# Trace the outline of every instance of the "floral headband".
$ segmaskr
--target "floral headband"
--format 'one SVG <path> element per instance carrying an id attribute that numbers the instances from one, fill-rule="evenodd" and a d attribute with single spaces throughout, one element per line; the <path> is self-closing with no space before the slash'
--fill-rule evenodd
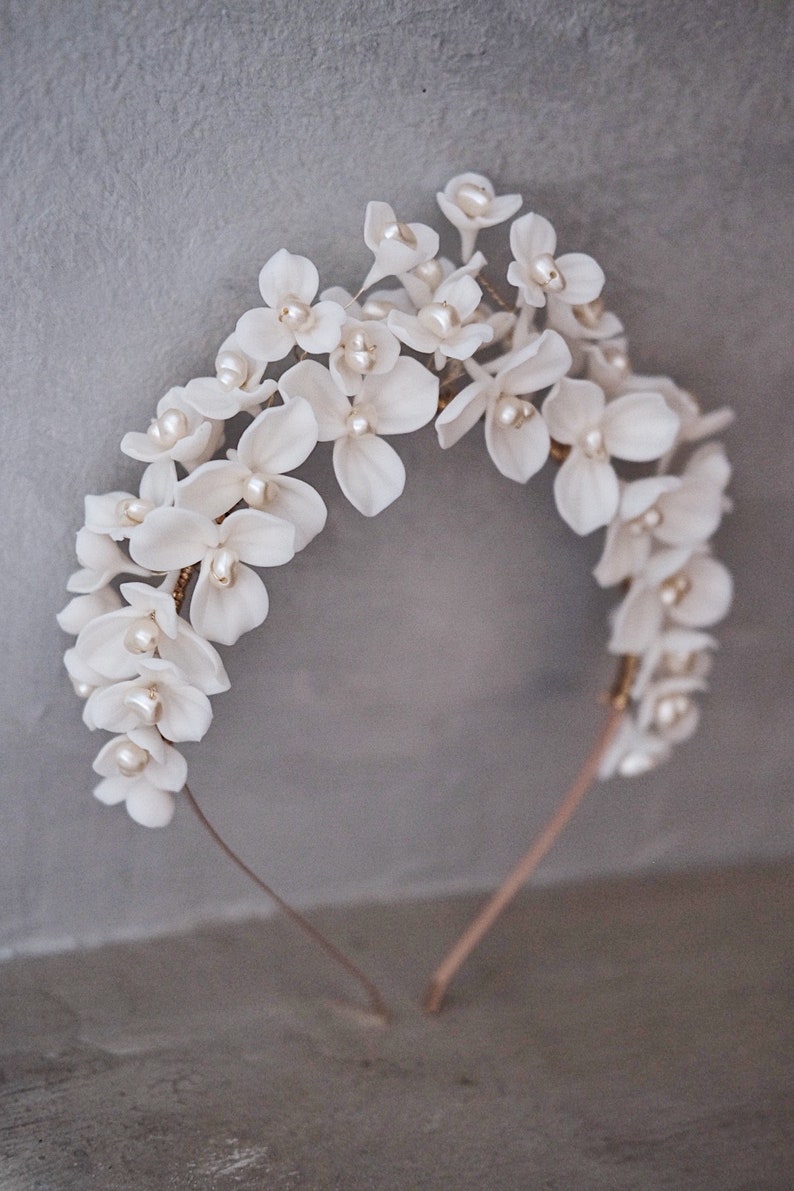
<path id="1" fill-rule="evenodd" d="M 603 586 L 617 585 L 623 596 L 612 614 L 608 650 L 619 659 L 607 728 L 551 823 L 438 972 L 425 1004 L 437 1009 L 451 976 L 559 833 L 594 777 L 635 776 L 652 768 L 694 732 L 716 641 L 706 630 L 725 616 L 731 603 L 732 577 L 708 545 L 726 509 L 730 468 L 722 444 L 707 440 L 733 420 L 729 409 L 703 414 L 694 398 L 668 378 L 634 374 L 621 321 L 600 300 L 605 274 L 589 255 L 558 251 L 555 229 L 541 214 L 518 214 L 521 195 L 497 196 L 488 177 L 464 172 L 436 195 L 442 212 L 461 234 L 461 265 L 438 256 L 439 236 L 429 225 L 401 222 L 386 202 L 369 202 L 363 232 L 373 263 L 355 296 L 337 287 L 319 292 L 319 274 L 312 261 L 281 249 L 266 262 L 258 278 L 264 305 L 244 313 L 218 351 L 215 376 L 197 378 L 164 394 L 147 429 L 125 434 L 120 449 L 145 465 L 137 493 L 118 491 L 85 498 L 85 524 L 76 537 L 79 569 L 68 579 L 72 599 L 57 619 L 77 639 L 64 658 L 88 727 L 113 733 L 94 760 L 99 801 L 124 804 L 131 817 L 147 827 L 165 826 L 182 791 L 223 847 L 245 868 L 208 823 L 186 784 L 187 765 L 177 745 L 202 739 L 212 723 L 211 697 L 230 687 L 216 644 L 228 646 L 267 619 L 269 594 L 256 569 L 284 565 L 324 529 L 327 508 L 319 492 L 293 474 L 321 441 L 333 443 L 333 468 L 343 494 L 363 516 L 375 516 L 401 496 L 406 480 L 404 465 L 389 439 L 435 422 L 439 445 L 448 450 L 483 420 L 487 454 L 502 475 L 523 485 L 551 459 L 557 464 L 553 493 L 560 516 L 578 535 L 607 531 L 594 578 Z M 474 248 L 479 231 L 510 220 L 511 261 L 506 274 L 510 297 L 486 276 L 486 258 Z M 237 442 L 220 458 L 230 420 L 243 413 L 251 418 Z M 652 464 L 640 478 L 622 478 L 615 463 Z M 384 1007 L 377 991 L 358 971 L 379 1013 Z M 352 971 L 354 967 L 321 937 L 320 942 Z"/>

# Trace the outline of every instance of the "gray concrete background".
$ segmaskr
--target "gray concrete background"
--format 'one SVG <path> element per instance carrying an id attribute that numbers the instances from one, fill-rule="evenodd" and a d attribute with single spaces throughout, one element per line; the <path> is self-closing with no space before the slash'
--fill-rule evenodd
<path id="1" fill-rule="evenodd" d="M 150 932 L 262 908 L 182 809 L 169 830 L 152 834 L 92 800 L 90 764 L 100 743 L 85 731 L 59 660 L 67 641 L 55 626 L 85 494 L 133 485 L 139 470 L 116 449 L 124 430 L 143 426 L 165 388 L 208 371 L 218 342 L 256 298 L 258 268 L 280 245 L 313 257 L 325 283 L 355 286 L 369 264 L 360 233 L 366 200 L 384 198 L 409 217 L 440 222 L 432 195 L 456 171 L 479 168 L 554 220 L 565 243 L 593 253 L 607 270 L 609 303 L 625 318 L 638 368 L 672 373 L 710 408 L 727 401 L 740 415 L 730 439 L 737 509 L 721 531 L 717 549 L 737 574 L 737 594 L 699 736 L 652 778 L 601 787 L 543 869 L 542 880 L 780 856 L 792 852 L 791 781 L 791 92 L 792 6 L 772 3 L 435 3 L 399 0 L 311 5 L 6 0 L 2 5 L 2 311 L 5 393 L 2 405 L 3 789 L 0 807 L 0 943 L 35 949 Z M 496 881 L 555 801 L 599 722 L 595 699 L 611 674 L 603 650 L 608 599 L 586 578 L 599 544 L 570 536 L 554 514 L 546 472 L 523 491 L 495 473 L 476 434 L 442 454 L 431 429 L 399 445 L 410 474 L 406 496 L 378 520 L 366 522 L 337 495 L 326 451 L 304 470 L 332 507 L 327 531 L 294 564 L 270 577 L 271 619 L 226 656 L 234 689 L 218 700 L 212 733 L 189 756 L 193 788 L 219 826 L 285 894 L 301 904 L 471 889 Z"/>

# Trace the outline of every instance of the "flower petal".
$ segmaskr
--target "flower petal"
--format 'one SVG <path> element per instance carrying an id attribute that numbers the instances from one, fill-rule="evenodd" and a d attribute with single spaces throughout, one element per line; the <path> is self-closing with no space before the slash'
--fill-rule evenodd
<path id="1" fill-rule="evenodd" d="M 292 471 L 306 460 L 318 442 L 318 429 L 317 420 L 309 402 L 300 396 L 295 396 L 282 406 L 277 406 L 264 410 L 241 435 L 238 446 L 238 459 L 253 472 L 258 472 L 268 476 Z"/>
<path id="2" fill-rule="evenodd" d="M 591 428 L 597 427 L 602 418 L 605 406 L 605 399 L 602 390 L 591 381 L 565 377 L 556 384 L 543 403 L 542 411 L 552 437 L 560 443 L 572 445 Z"/>
<path id="3" fill-rule="evenodd" d="M 327 509 L 324 501 L 317 491 L 308 484 L 291 476 L 279 476 L 269 487 L 276 492 L 268 501 L 266 510 L 274 516 L 290 523 L 295 529 L 295 537 L 294 548 L 296 552 L 303 549 L 324 527 L 327 517 Z"/>
<path id="4" fill-rule="evenodd" d="M 435 416 L 438 400 L 439 382 L 437 377 L 417 361 L 406 357 L 400 357 L 390 373 L 382 375 L 369 375 L 364 382 L 358 400 L 362 402 L 370 402 L 376 411 L 378 434 L 390 435 L 411 432 L 427 424 Z"/>
<path id="5" fill-rule="evenodd" d="M 568 253 L 556 259 L 565 282 L 565 288 L 555 296 L 571 305 L 583 305 L 599 297 L 605 282 L 605 276 L 602 269 L 592 257 L 581 253 Z"/>
<path id="6" fill-rule="evenodd" d="M 514 257 L 521 263 L 526 265 L 539 255 L 546 254 L 554 255 L 556 244 L 556 233 L 551 223 L 542 216 L 535 213 L 529 213 L 514 221 L 510 230 L 510 246 Z"/>
<path id="7" fill-rule="evenodd" d="M 301 396 L 308 402 L 316 418 L 319 430 L 318 441 L 331 441 L 346 433 L 346 421 L 351 411 L 350 402 L 333 381 L 329 371 L 318 362 L 307 360 L 297 364 L 284 373 L 279 380 L 279 391 L 288 401 Z"/>
<path id="8" fill-rule="evenodd" d="M 175 809 L 175 800 L 171 793 L 158 789 L 146 780 L 138 779 L 134 784 L 126 799 L 126 809 L 131 818 L 140 825 L 151 828 L 159 828 L 167 826 L 173 817 Z"/>
<path id="9" fill-rule="evenodd" d="M 494 417 L 496 404 L 491 401 L 486 412 L 485 437 L 490 457 L 503 476 L 520 483 L 524 483 L 541 469 L 548 456 L 550 445 L 549 434 L 545 422 L 536 409 L 520 426 L 502 427 Z"/>
<path id="10" fill-rule="evenodd" d="M 175 638 L 161 637 L 158 647 L 160 657 L 178 667 L 190 684 L 207 695 L 211 695 L 223 692 L 229 689 L 230 683 L 219 655 L 212 645 L 182 620 L 179 621 L 179 630 Z"/>
<path id="11" fill-rule="evenodd" d="M 618 654 L 630 653 L 641 654 L 651 645 L 660 630 L 663 620 L 663 607 L 656 590 L 637 581 L 632 587 L 615 612 L 612 635 L 608 647 L 610 652 Z"/>
<path id="12" fill-rule="evenodd" d="M 617 511 L 620 493 L 618 480 L 613 468 L 608 462 L 589 458 L 577 448 L 573 448 L 555 478 L 554 493 L 558 510 L 563 519 L 578 534 L 585 535 L 609 523 Z"/>
<path id="13" fill-rule="evenodd" d="M 554 330 L 547 330 L 517 352 L 507 357 L 507 363 L 497 374 L 502 393 L 512 395 L 522 395 L 546 388 L 562 378 L 571 365 L 572 361 L 570 350 L 562 337 Z"/>
<path id="14" fill-rule="evenodd" d="M 236 335 L 244 352 L 258 361 L 265 363 L 283 359 L 291 350 L 295 342 L 294 336 L 280 321 L 276 311 L 268 308 L 255 308 L 244 313 L 237 322 Z"/>
<path id="15" fill-rule="evenodd" d="M 307 329 L 294 332 L 296 341 L 303 350 L 312 354 L 330 353 L 339 343 L 341 338 L 341 329 L 347 317 L 343 307 L 333 301 L 321 301 L 311 308 L 312 319 L 311 324 Z"/>
<path id="16" fill-rule="evenodd" d="M 435 423 L 440 446 L 444 449 L 452 447 L 468 432 L 485 413 L 488 402 L 488 384 L 476 381 L 462 389 L 439 415 Z"/>
<path id="17" fill-rule="evenodd" d="M 187 477 L 177 484 L 175 494 L 176 507 L 193 511 L 214 519 L 226 513 L 241 501 L 246 480 L 250 474 L 249 469 L 236 461 L 214 460 L 203 464 Z"/>
<path id="18" fill-rule="evenodd" d="M 708 627 L 720 621 L 727 613 L 732 602 L 733 586 L 732 576 L 725 566 L 713 557 L 695 555 L 687 565 L 686 572 L 692 587 L 670 611 L 670 616 L 676 623 L 692 628 Z"/>
<path id="19" fill-rule="evenodd" d="M 405 482 L 405 471 L 401 460 L 392 447 L 381 438 L 368 434 L 356 438 L 344 436 L 334 444 L 333 460 L 336 477 L 345 496 L 363 515 L 371 517 L 378 514 L 401 495 Z"/>
<path id="20" fill-rule="evenodd" d="M 230 514 L 219 528 L 219 543 L 232 549 L 243 562 L 262 567 L 283 565 L 291 560 L 294 555 L 294 526 L 270 514 L 252 509 L 244 509 Z"/>
<path id="21" fill-rule="evenodd" d="M 260 291 L 264 300 L 269 307 L 276 308 L 288 297 L 293 297 L 304 303 L 311 303 L 316 295 L 319 285 L 319 274 L 315 265 L 306 257 L 289 253 L 286 249 L 282 248 L 267 261 L 260 271 L 259 280 Z"/>
<path id="22" fill-rule="evenodd" d="M 152 511 L 138 528 L 130 545 L 131 553 L 135 559 L 152 570 L 161 572 L 188 566 L 200 560 L 208 548 L 214 547 L 218 541 L 218 528 L 209 517 L 191 510 L 180 508 L 157 508 Z"/>
<path id="23" fill-rule="evenodd" d="M 241 564 L 237 568 L 235 582 L 231 587 L 220 589 L 209 581 L 206 567 L 202 567 L 190 604 L 190 622 L 201 636 L 224 645 L 232 645 L 245 633 L 256 627 L 265 620 L 269 609 L 269 601 L 266 589 L 259 576 L 249 568 Z"/>
<path id="24" fill-rule="evenodd" d="M 640 392 L 621 396 L 607 404 L 602 421 L 605 446 L 611 455 L 633 462 L 643 462 L 658 458 L 670 448 L 675 440 L 679 425 L 679 418 L 669 407 L 661 394 L 652 392 Z"/>
<path id="25" fill-rule="evenodd" d="M 79 634 L 83 627 L 101 615 L 122 608 L 121 600 L 113 588 L 107 586 L 89 594 L 74 597 L 56 616 L 57 623 L 62 630 L 73 635 Z"/>

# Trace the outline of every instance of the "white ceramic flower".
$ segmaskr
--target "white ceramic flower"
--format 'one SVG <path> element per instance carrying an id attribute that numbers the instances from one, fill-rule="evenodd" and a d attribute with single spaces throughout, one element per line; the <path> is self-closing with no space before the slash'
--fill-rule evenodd
<path id="1" fill-rule="evenodd" d="M 158 658 L 151 658 L 139 663 L 137 675 L 133 679 L 100 687 L 89 696 L 85 706 L 83 718 L 88 727 L 124 733 L 143 727 L 157 727 L 165 738 L 176 742 L 201 740 L 206 733 L 212 720 L 211 706 L 207 695 L 187 682 L 183 674 L 171 663 Z"/>
<path id="2" fill-rule="evenodd" d="M 333 461 L 336 477 L 345 496 L 365 516 L 375 516 L 400 496 L 405 485 L 405 469 L 397 453 L 381 436 L 406 433 L 416 430 L 431 420 L 437 408 L 439 380 L 417 361 L 402 356 L 391 371 L 384 375 L 369 374 L 352 402 L 335 383 L 328 370 L 315 361 L 305 361 L 296 365 L 282 376 L 278 387 L 289 401 L 301 395 L 310 403 L 318 423 L 320 441 L 334 441 Z"/>
<path id="3" fill-rule="evenodd" d="M 555 479 L 554 491 L 558 512 L 575 532 L 584 535 L 609 523 L 617 511 L 620 494 L 618 479 L 610 460 L 611 456 L 638 463 L 659 458 L 670 447 L 678 430 L 679 420 L 659 393 L 628 394 L 607 404 L 603 391 L 592 382 L 565 378 L 556 385 L 543 404 L 543 414 L 553 439 L 571 448 Z"/>
<path id="4" fill-rule="evenodd" d="M 174 664 L 191 684 L 209 696 L 229 689 L 229 680 L 217 651 L 179 616 L 170 591 L 156 589 L 146 584 L 126 583 L 120 588 L 128 606 L 101 616 L 84 627 L 77 639 L 75 649 L 85 662 L 108 681 L 117 681 L 134 677 L 142 660 L 155 655 Z"/>
<path id="5" fill-rule="evenodd" d="M 552 294 L 561 301 L 574 306 L 583 306 L 599 296 L 605 280 L 603 272 L 593 257 L 579 253 L 569 253 L 555 259 L 556 233 L 550 222 L 540 215 L 530 213 L 516 220 L 511 227 L 510 243 L 514 258 L 508 268 L 507 280 L 519 289 L 521 300 L 528 305 L 542 308 L 546 303 L 547 295 Z"/>
<path id="6" fill-rule="evenodd" d="M 578 374 L 590 366 L 590 358 L 595 355 L 606 360 L 616 349 L 617 343 L 622 342 L 627 367 L 626 341 L 620 339 L 624 327 L 616 315 L 607 309 L 600 298 L 579 306 L 566 303 L 553 294 L 548 294 L 546 325 L 562 334 L 571 350 L 573 359 L 573 371 Z M 588 378 L 600 383 L 597 376 L 588 373 Z M 601 385 L 608 393 L 608 387 Z"/>
<path id="7" fill-rule="evenodd" d="M 176 468 L 172 459 L 165 456 L 145 469 L 141 478 L 138 495 L 121 491 L 98 495 L 86 495 L 85 500 L 85 527 L 96 534 L 106 534 L 117 541 L 127 539 L 153 508 L 172 505 L 177 481 Z"/>
<path id="8" fill-rule="evenodd" d="M 91 621 L 104 614 L 119 609 L 123 604 L 117 592 L 110 586 L 105 586 L 91 593 L 74 597 L 56 616 L 59 627 L 64 631 L 75 636 Z"/>
<path id="9" fill-rule="evenodd" d="M 163 739 L 155 728 L 133 728 L 127 734 L 114 737 L 101 749 L 92 767 L 103 779 L 94 789 L 95 798 L 109 806 L 124 802 L 131 818 L 141 825 L 154 828 L 166 826 L 172 819 L 175 807 L 174 794 L 183 788 L 187 775 L 187 765 L 181 754 Z"/>
<path id="10" fill-rule="evenodd" d="M 308 258 L 290 253 L 285 249 L 281 249 L 264 264 L 259 277 L 259 287 L 267 307 L 249 310 L 239 319 L 236 329 L 237 338 L 244 351 L 256 360 L 265 363 L 282 359 L 296 346 L 309 353 L 328 353 L 338 344 L 346 313 L 338 303 L 324 300 L 313 304 L 319 287 L 319 274 L 316 267 Z"/>
<path id="11" fill-rule="evenodd" d="M 170 459 L 180 463 L 188 470 L 213 455 L 222 441 L 223 433 L 223 422 L 209 420 L 197 411 L 185 398 L 185 388 L 175 387 L 168 391 L 158 402 L 156 415 L 145 432 L 132 431 L 125 434 L 121 443 L 121 450 L 130 457 L 144 462 L 153 463 L 163 459 Z"/>
<path id="12" fill-rule="evenodd" d="M 725 566 L 703 550 L 695 551 L 682 547 L 662 550 L 651 556 L 642 573 L 634 579 L 628 593 L 616 611 L 609 648 L 611 652 L 641 654 L 651 647 L 666 623 L 689 628 L 707 628 L 721 620 L 730 608 L 733 587 L 730 573 Z"/>
<path id="13" fill-rule="evenodd" d="M 536 408 L 526 397 L 555 383 L 570 368 L 571 356 L 565 341 L 555 331 L 546 331 L 520 350 L 509 353 L 500 360 L 496 374 L 492 375 L 472 360 L 465 366 L 474 380 L 456 396 L 437 418 L 436 427 L 441 448 L 450 448 L 485 415 L 486 444 L 490 455 L 498 470 L 509 479 L 524 483 L 542 467 L 548 456 L 551 441 L 546 423 Z"/>
<path id="14" fill-rule="evenodd" d="M 397 311 L 390 312 L 388 326 L 400 340 L 416 351 L 423 353 L 434 353 L 436 368 L 440 370 L 449 358 L 460 360 L 470 359 L 482 345 L 492 342 L 494 329 L 486 323 L 472 321 L 480 303 L 483 292 L 472 276 L 454 274 L 437 288 L 431 302 L 421 308 L 414 317 Z"/>
<path id="15" fill-rule="evenodd" d="M 121 573 L 148 577 L 150 571 L 132 561 L 108 535 L 95 533 L 85 527 L 78 531 L 76 542 L 76 555 L 81 568 L 70 576 L 66 586 L 69 592 L 83 595 L 95 593 L 104 588 Z"/>
<path id="16" fill-rule="evenodd" d="M 444 214 L 460 232 L 462 261 L 467 262 L 472 256 L 478 231 L 483 228 L 491 227 L 510 219 L 519 209 L 523 200 L 520 194 L 496 196 L 493 184 L 486 176 L 471 172 L 465 172 L 452 178 L 436 196 L 439 206 Z"/>
<path id="17" fill-rule="evenodd" d="M 316 445 L 318 433 L 317 423 L 310 405 L 300 397 L 283 405 L 264 410 L 241 435 L 236 451 L 229 451 L 227 460 L 210 461 L 197 469 L 177 486 L 176 507 L 194 510 L 214 519 L 224 514 L 241 501 L 256 509 L 287 521 L 295 528 L 295 551 L 300 550 L 322 530 L 327 516 L 325 502 L 308 483 L 283 474 L 304 462 Z"/>
<path id="18" fill-rule="evenodd" d="M 400 355 L 400 345 L 394 333 L 382 322 L 371 319 L 350 318 L 342 328 L 340 344 L 330 353 L 329 368 L 334 381 L 345 394 L 352 397 L 359 391 L 366 375 L 383 375 L 393 369 Z"/>
<path id="19" fill-rule="evenodd" d="M 254 509 L 239 510 L 231 514 L 220 524 L 204 514 L 183 508 L 155 509 L 146 519 L 131 544 L 134 556 L 155 571 L 166 571 L 201 563 L 200 573 L 190 601 L 190 620 L 197 632 L 209 640 L 228 645 L 234 644 L 242 634 L 261 624 L 267 616 L 269 604 L 266 588 L 257 574 L 244 564 L 265 567 L 283 565 L 294 556 L 294 528 L 285 521 Z"/>
<path id="20" fill-rule="evenodd" d="M 365 243 L 374 254 L 375 260 L 360 290 L 367 289 L 380 280 L 388 276 L 400 277 L 424 262 L 436 256 L 439 245 L 438 233 L 428 226 L 420 223 L 404 223 L 398 220 L 393 209 L 386 202 L 370 201 L 367 206 L 365 217 L 364 234 Z"/>

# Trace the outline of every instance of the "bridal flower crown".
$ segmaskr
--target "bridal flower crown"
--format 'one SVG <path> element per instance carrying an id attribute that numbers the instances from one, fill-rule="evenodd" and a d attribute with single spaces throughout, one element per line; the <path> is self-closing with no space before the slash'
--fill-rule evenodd
<path id="1" fill-rule="evenodd" d="M 214 376 L 195 378 L 163 395 L 148 428 L 125 433 L 120 450 L 145 464 L 138 491 L 86 496 L 84 526 L 77 534 L 78 569 L 67 582 L 73 597 L 57 619 L 77 639 L 64 658 L 88 727 L 112 733 L 95 758 L 98 800 L 124 806 L 135 821 L 153 828 L 168 824 L 188 773 L 179 743 L 203 739 L 213 719 L 210 699 L 230 686 L 217 646 L 230 646 L 268 617 L 268 594 L 258 569 L 284 565 L 324 529 L 325 499 L 295 473 L 319 443 L 332 442 L 334 473 L 344 496 L 363 516 L 374 517 L 399 498 L 406 482 L 404 466 L 390 439 L 435 422 L 439 445 L 449 450 L 481 421 L 490 462 L 509 480 L 525 485 L 550 459 L 557 465 L 553 491 L 560 517 L 579 536 L 605 529 L 603 552 L 593 574 L 598 584 L 620 588 L 606 648 L 619 659 L 612 705 L 619 714 L 595 761 L 599 777 L 639 775 L 657 764 L 695 730 L 716 639 L 706 631 L 725 616 L 731 601 L 732 577 L 708 544 L 726 509 L 730 467 L 723 447 L 711 438 L 732 421 L 729 409 L 704 414 L 693 397 L 669 378 L 634 373 L 622 323 L 601 301 L 604 273 L 592 257 L 558 248 L 554 226 L 540 213 L 519 214 L 521 195 L 496 195 L 489 178 L 471 171 L 454 177 L 436 197 L 441 211 L 460 233 L 461 264 L 439 257 L 439 234 L 426 224 L 403 222 L 385 201 L 368 203 L 363 232 L 373 263 L 355 296 L 337 286 L 321 291 L 318 270 L 308 258 L 279 249 L 258 276 L 263 305 L 244 313 L 217 353 Z M 486 258 L 475 247 L 479 231 L 508 222 L 512 259 L 503 280 L 488 275 Z M 250 418 L 235 444 L 220 454 L 240 413 Z"/>

